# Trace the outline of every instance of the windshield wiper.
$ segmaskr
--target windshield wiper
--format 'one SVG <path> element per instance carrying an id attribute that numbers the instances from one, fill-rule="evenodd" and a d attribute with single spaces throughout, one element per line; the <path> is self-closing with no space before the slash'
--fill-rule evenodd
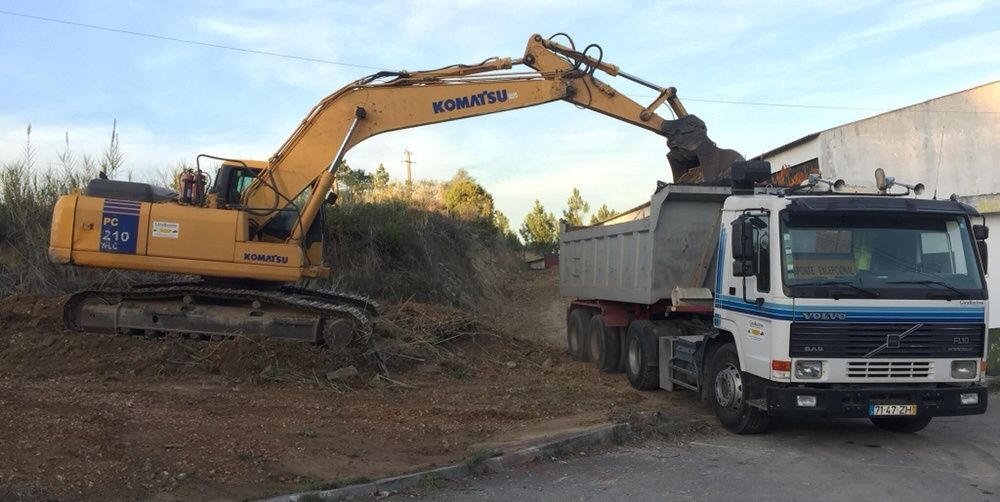
<path id="1" fill-rule="evenodd" d="M 880 296 L 877 292 L 857 285 L 849 281 L 823 281 L 819 282 L 790 284 L 791 287 L 808 286 L 840 286 L 838 285 L 848 286 L 858 291 L 868 295 L 874 298 Z"/>
<path id="2" fill-rule="evenodd" d="M 926 280 L 898 281 L 887 281 L 886 284 L 905 284 L 928 285 L 939 285 L 952 291 L 966 299 L 969 295 L 965 292 L 950 285 L 943 281 L 937 280 L 931 280 Z"/>

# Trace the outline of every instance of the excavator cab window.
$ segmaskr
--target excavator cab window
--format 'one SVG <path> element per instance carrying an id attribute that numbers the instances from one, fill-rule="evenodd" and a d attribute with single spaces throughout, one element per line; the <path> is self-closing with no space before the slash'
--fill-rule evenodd
<path id="1" fill-rule="evenodd" d="M 218 170 L 212 192 L 217 194 L 218 208 L 227 207 L 240 205 L 243 191 L 253 183 L 261 169 L 229 164 L 223 164 Z"/>
<path id="2" fill-rule="evenodd" d="M 260 230 L 262 234 L 282 240 L 287 239 L 300 223 L 300 212 L 305 206 L 312 192 L 311 185 L 304 190 L 289 203 Z M 304 244 L 307 248 L 314 242 L 323 240 L 323 230 L 325 223 L 325 211 L 321 209 L 317 216 L 307 230 L 304 237 Z"/>

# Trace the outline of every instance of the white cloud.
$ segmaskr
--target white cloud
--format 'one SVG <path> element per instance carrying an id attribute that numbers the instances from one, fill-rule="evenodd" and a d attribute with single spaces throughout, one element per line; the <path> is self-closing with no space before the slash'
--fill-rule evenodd
<path id="1" fill-rule="evenodd" d="M 943 2 L 936 0 L 910 0 L 912 1 L 895 3 L 886 19 L 880 19 L 866 28 L 849 32 L 828 44 L 825 48 L 814 53 L 808 60 L 814 63 L 827 61 L 897 34 L 914 30 L 953 17 L 970 14 L 981 10 L 985 5 L 984 0 L 958 0 Z"/>

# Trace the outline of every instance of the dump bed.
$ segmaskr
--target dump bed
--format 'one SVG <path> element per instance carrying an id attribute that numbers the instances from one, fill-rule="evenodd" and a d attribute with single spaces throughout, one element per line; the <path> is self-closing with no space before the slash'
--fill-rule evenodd
<path id="1" fill-rule="evenodd" d="M 669 299 L 674 288 L 707 288 L 714 291 L 716 254 L 723 201 L 731 194 L 731 187 L 715 186 L 667 185 L 652 195 L 650 202 L 601 225 L 584 227 L 562 227 L 560 233 L 560 289 L 562 295 L 585 299 L 609 300 L 645 304 L 652 304 L 662 299 Z"/>

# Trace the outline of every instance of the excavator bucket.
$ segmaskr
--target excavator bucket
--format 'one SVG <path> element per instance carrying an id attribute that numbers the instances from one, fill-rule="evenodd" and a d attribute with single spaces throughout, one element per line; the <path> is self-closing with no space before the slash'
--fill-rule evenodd
<path id="1" fill-rule="evenodd" d="M 734 150 L 720 148 L 708 137 L 706 124 L 696 116 L 690 114 L 674 120 L 665 120 L 661 127 L 661 134 L 667 138 L 667 144 L 670 150 L 667 156 L 673 175 L 675 183 L 709 183 L 728 178 L 732 162 L 744 160 L 743 156 Z"/>

